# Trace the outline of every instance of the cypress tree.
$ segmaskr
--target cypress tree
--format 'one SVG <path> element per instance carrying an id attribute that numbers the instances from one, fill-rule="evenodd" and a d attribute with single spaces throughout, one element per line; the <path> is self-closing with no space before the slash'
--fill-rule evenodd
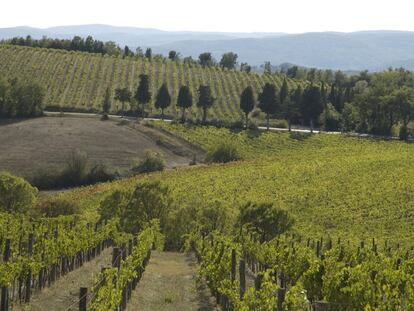
<path id="1" fill-rule="evenodd" d="M 202 121 L 204 123 L 206 122 L 207 114 L 207 109 L 211 107 L 214 103 L 216 99 L 212 96 L 210 86 L 201 85 L 198 90 L 199 94 L 197 105 L 199 107 L 203 110 L 203 114 Z"/>
<path id="2" fill-rule="evenodd" d="M 245 124 L 247 130 L 248 124 L 248 115 L 254 108 L 255 104 L 255 100 L 253 90 L 251 86 L 247 86 L 243 91 L 240 98 L 240 106 L 241 110 L 245 113 Z"/>
<path id="3" fill-rule="evenodd" d="M 164 83 L 160 88 L 157 95 L 155 103 L 155 108 L 160 109 L 161 109 L 161 117 L 163 121 L 164 119 L 164 109 L 170 106 L 171 102 L 171 97 L 168 90 L 166 83 Z"/>
<path id="4" fill-rule="evenodd" d="M 276 88 L 274 84 L 266 83 L 264 87 L 263 88 L 262 92 L 259 96 L 259 107 L 265 114 L 266 112 L 267 120 L 267 130 L 269 130 L 270 115 L 276 113 L 279 105 L 278 98 L 276 92 Z"/>
<path id="5" fill-rule="evenodd" d="M 139 85 L 136 91 L 135 97 L 136 101 L 142 105 L 142 116 L 144 116 L 144 109 L 145 109 L 144 105 L 150 102 L 151 98 L 150 85 L 149 76 L 145 74 L 141 74 L 139 77 L 140 81 Z"/>
<path id="6" fill-rule="evenodd" d="M 188 86 L 181 86 L 179 92 L 177 99 L 177 106 L 181 108 L 182 110 L 182 120 L 185 121 L 185 113 L 186 109 L 191 107 L 193 105 L 193 101 L 192 94 Z"/>

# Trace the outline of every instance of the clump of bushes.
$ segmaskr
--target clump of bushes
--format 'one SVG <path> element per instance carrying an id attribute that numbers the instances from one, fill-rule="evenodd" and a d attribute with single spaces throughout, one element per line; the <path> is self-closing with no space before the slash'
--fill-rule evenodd
<path id="1" fill-rule="evenodd" d="M 228 142 L 224 142 L 215 146 L 208 151 L 206 157 L 205 161 L 208 163 L 226 163 L 234 161 L 241 160 L 242 158 L 237 148 L 234 144 Z"/>
<path id="2" fill-rule="evenodd" d="M 90 167 L 88 162 L 88 158 L 86 154 L 77 150 L 72 152 L 68 158 L 64 168 L 60 171 L 44 172 L 37 173 L 34 177 L 31 178 L 31 183 L 42 190 L 51 189 L 57 189 L 80 186 L 102 182 L 113 181 L 117 176 L 114 174 L 109 172 L 104 165 L 97 165 Z"/>
<path id="3" fill-rule="evenodd" d="M 43 115 L 43 100 L 45 95 L 45 91 L 44 87 L 35 81 L 19 79 L 15 78 L 8 80 L 0 77 L 0 117 L 31 117 Z"/>
<path id="4" fill-rule="evenodd" d="M 167 214 L 171 209 L 173 202 L 171 198 L 169 188 L 158 181 L 146 181 L 138 183 L 132 191 L 116 190 L 105 197 L 102 201 L 99 208 L 99 212 L 102 220 L 106 220 L 114 218 L 119 218 L 119 225 L 122 230 L 129 233 L 137 233 L 152 221 L 158 218 L 162 229 L 165 227 Z"/>
<path id="5" fill-rule="evenodd" d="M 281 234 L 291 229 L 294 223 L 294 220 L 288 212 L 268 202 L 258 203 L 249 202 L 240 208 L 239 225 L 245 227 L 248 231 L 253 232 L 259 235 L 261 244 L 271 240 Z"/>
<path id="6" fill-rule="evenodd" d="M 158 171 L 162 171 L 164 170 L 166 165 L 163 156 L 159 153 L 149 150 L 147 150 L 144 157 L 137 165 L 132 168 L 132 171 L 139 174 L 144 173 L 148 173 Z"/>
<path id="7" fill-rule="evenodd" d="M 247 129 L 251 131 L 255 131 L 259 130 L 259 128 L 257 124 L 252 120 L 251 120 L 248 122 Z"/>
<path id="8" fill-rule="evenodd" d="M 30 185 L 27 181 L 22 178 L 13 175 L 7 172 L 0 172 L 0 212 L 17 213 L 24 213 L 28 212 L 35 202 L 38 190 Z"/>

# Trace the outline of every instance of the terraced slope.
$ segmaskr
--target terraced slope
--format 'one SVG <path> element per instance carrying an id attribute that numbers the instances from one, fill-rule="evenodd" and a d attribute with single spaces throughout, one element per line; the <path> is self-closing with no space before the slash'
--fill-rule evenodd
<path id="1" fill-rule="evenodd" d="M 257 93 L 266 82 L 270 82 L 280 86 L 282 82 L 281 78 L 273 75 L 262 75 L 218 68 L 205 68 L 196 64 L 186 64 L 182 62 L 154 60 L 150 61 L 145 58 L 129 58 L 125 59 L 81 52 L 70 52 L 62 50 L 44 49 L 16 46 L 0 45 L 0 76 L 11 77 L 20 76 L 33 78 L 46 87 L 47 91 L 45 102 L 47 106 L 70 108 L 75 108 L 79 110 L 100 110 L 106 88 L 109 87 L 113 90 L 120 87 L 127 87 L 134 91 L 137 86 L 139 75 L 143 73 L 150 75 L 152 91 L 155 95 L 162 83 L 166 82 L 172 95 L 173 104 L 166 112 L 174 117 L 178 111 L 175 105 L 176 99 L 180 85 L 189 85 L 195 95 L 199 84 L 207 84 L 211 86 L 213 94 L 218 100 L 210 112 L 210 118 L 236 120 L 242 118 L 242 113 L 239 108 L 239 96 L 245 86 L 251 85 Z M 114 101 L 111 108 L 112 112 L 116 112 L 121 107 L 120 103 Z M 195 116 L 200 113 L 194 106 L 189 115 Z M 289 81 L 290 87 L 294 87 L 298 82 Z M 151 109 L 152 113 L 156 113 L 155 109 Z"/>

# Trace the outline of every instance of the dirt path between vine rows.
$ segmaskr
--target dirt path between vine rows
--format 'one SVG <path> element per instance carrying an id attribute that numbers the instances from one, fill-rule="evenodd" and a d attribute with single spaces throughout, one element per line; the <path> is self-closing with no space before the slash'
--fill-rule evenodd
<path id="1" fill-rule="evenodd" d="M 84 264 L 81 268 L 76 269 L 58 280 L 52 285 L 34 294 L 30 303 L 26 305 L 15 305 L 11 310 L 26 311 L 75 311 L 79 310 L 79 306 L 78 302 L 79 298 L 79 291 L 80 287 L 84 287 L 91 288 L 97 275 L 100 273 L 102 267 L 110 266 L 112 255 L 112 248 L 108 248 L 102 252 L 100 256 L 97 257 L 93 260 Z"/>
<path id="2" fill-rule="evenodd" d="M 155 310 L 160 311 L 188 311 L 199 310 L 206 311 L 219 310 L 216 306 L 214 300 L 205 284 L 197 284 L 196 282 L 198 267 L 195 257 L 191 254 L 172 252 L 161 252 L 153 251 L 151 257 L 150 262 L 146 269 L 142 278 L 136 289 L 133 293 L 130 301 L 128 302 L 127 311 L 151 311 Z"/>

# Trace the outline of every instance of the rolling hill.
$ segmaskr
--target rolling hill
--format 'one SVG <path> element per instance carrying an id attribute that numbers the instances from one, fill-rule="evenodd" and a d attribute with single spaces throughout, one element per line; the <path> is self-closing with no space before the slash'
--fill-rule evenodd
<path id="1" fill-rule="evenodd" d="M 129 174 L 132 167 L 145 156 L 145 151 L 150 150 L 162 154 L 166 162 L 167 167 L 187 166 L 196 154 L 197 159 L 203 159 L 203 154 L 200 150 L 180 139 L 156 129 L 137 124 L 132 124 L 126 121 L 111 120 L 103 122 L 97 118 L 89 117 L 43 117 L 11 122 L 0 120 L 0 144 L 4 147 L 0 148 L 0 171 L 9 171 L 15 174 L 29 178 L 47 172 L 57 171 L 66 165 L 72 152 L 77 150 L 87 155 L 89 166 L 104 165 L 111 171 L 117 171 L 122 175 Z"/>
<path id="2" fill-rule="evenodd" d="M 189 85 L 195 97 L 199 85 L 206 84 L 211 86 L 213 95 L 217 100 L 210 112 L 208 117 L 224 120 L 238 120 L 244 117 L 239 107 L 239 97 L 245 86 L 250 85 L 258 92 L 265 83 L 269 82 L 280 86 L 283 78 L 273 75 L 262 75 L 234 70 L 225 70 L 217 67 L 205 68 L 197 64 L 184 64 L 183 62 L 155 60 L 150 61 L 145 58 L 127 58 L 104 56 L 89 53 L 15 46 L 0 45 L 0 76 L 11 78 L 16 76 L 29 77 L 41 83 L 47 89 L 45 104 L 48 108 L 85 111 L 101 111 L 103 99 L 106 88 L 110 87 L 113 93 L 116 88 L 127 87 L 133 92 L 137 88 L 139 75 L 144 72 L 150 76 L 152 90 L 152 94 L 156 94 L 162 83 L 166 82 L 172 95 L 172 106 L 165 112 L 172 117 L 177 116 L 179 112 L 175 106 L 177 96 L 180 85 Z M 120 102 L 112 101 L 111 112 L 117 112 L 121 107 Z M 195 118 L 200 112 L 194 105 L 189 114 Z M 294 87 L 297 82 L 288 80 L 290 87 Z M 159 112 L 151 108 L 152 115 Z"/>

